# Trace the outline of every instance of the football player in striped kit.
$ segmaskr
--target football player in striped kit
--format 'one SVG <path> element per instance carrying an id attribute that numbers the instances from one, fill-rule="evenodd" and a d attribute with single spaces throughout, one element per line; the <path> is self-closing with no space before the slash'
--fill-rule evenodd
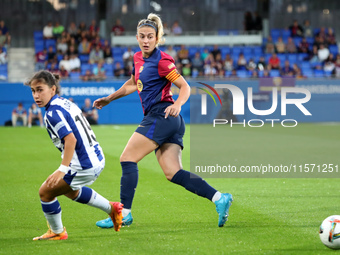
<path id="1" fill-rule="evenodd" d="M 147 18 L 140 21 L 137 26 L 137 33 L 136 37 L 141 51 L 134 54 L 133 61 L 134 65 L 131 78 L 123 84 L 121 88 L 107 97 L 97 99 L 93 104 L 96 108 L 100 109 L 112 101 L 133 93 L 137 90 L 140 97 L 144 114 L 144 118 L 128 142 L 120 158 L 122 169 L 120 201 L 124 204 L 123 212 L 123 225 L 131 225 L 133 220 L 131 212 L 132 203 L 138 181 L 138 170 L 137 163 L 152 151 L 156 152 L 157 159 L 167 179 L 172 182 L 182 186 L 189 191 L 206 198 L 215 203 L 219 217 L 218 226 L 222 228 L 227 219 L 233 195 L 226 193 L 222 194 L 197 175 L 184 170 L 181 161 L 181 151 L 183 147 L 183 137 L 185 130 L 184 120 L 180 114 L 181 107 L 188 99 L 190 95 L 190 87 L 183 77 L 177 71 L 172 57 L 158 49 L 157 45 L 163 42 L 163 25 L 159 16 L 151 13 Z M 96 223 L 96 225 L 103 228 L 113 227 L 113 221 L 109 218 Z M 180 89 L 178 98 L 174 102 L 170 89 L 172 83 Z"/>
<path id="2" fill-rule="evenodd" d="M 57 198 L 58 196 L 63 195 L 77 202 L 95 207 L 100 209 L 108 214 L 113 222 L 115 230 L 119 232 L 122 222 L 122 205 L 118 202 L 110 202 L 92 189 L 84 185 L 91 185 L 97 178 L 105 166 L 105 160 L 103 152 L 99 144 L 96 140 L 95 134 L 77 106 L 69 100 L 59 97 L 60 88 L 58 75 L 43 70 L 34 74 L 32 78 L 24 84 L 30 86 L 35 103 L 40 107 L 45 107 L 45 111 L 44 122 L 50 137 L 55 146 L 61 153 L 62 160 L 60 165 L 56 171 L 49 176 L 39 189 L 39 193 L 43 212 L 47 220 L 49 229 L 46 233 L 41 236 L 33 238 L 33 240 L 66 240 L 68 236 L 66 229 L 63 225 L 61 217 L 61 208 Z"/>

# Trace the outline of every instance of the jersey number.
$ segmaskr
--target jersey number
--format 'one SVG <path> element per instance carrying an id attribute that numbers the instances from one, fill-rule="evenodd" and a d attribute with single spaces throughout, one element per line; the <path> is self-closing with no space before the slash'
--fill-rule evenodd
<path id="1" fill-rule="evenodd" d="M 88 122 L 82 114 L 79 116 L 80 115 L 75 116 L 75 120 L 80 122 L 80 123 L 84 130 L 88 139 L 90 146 L 93 146 L 93 141 L 97 142 L 96 141 L 96 139 Z M 91 132 L 91 134 L 88 133 Z"/>

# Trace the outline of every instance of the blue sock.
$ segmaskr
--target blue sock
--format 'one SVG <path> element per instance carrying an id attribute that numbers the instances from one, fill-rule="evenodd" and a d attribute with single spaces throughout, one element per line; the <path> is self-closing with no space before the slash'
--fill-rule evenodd
<path id="1" fill-rule="evenodd" d="M 134 196 L 135 190 L 137 186 L 138 180 L 138 170 L 137 163 L 128 161 L 126 162 L 121 162 L 122 170 L 121 184 L 120 191 L 120 195 L 121 203 L 123 204 L 125 209 L 131 209 L 132 203 Z"/>
<path id="2" fill-rule="evenodd" d="M 204 180 L 199 176 L 190 172 L 181 169 L 175 174 L 171 180 L 172 183 L 178 184 L 182 186 L 189 191 L 198 195 L 206 198 L 210 200 L 212 200 L 213 196 L 218 191 L 212 187 Z"/>
<path id="3" fill-rule="evenodd" d="M 84 204 L 87 204 L 90 200 L 92 196 L 93 191 L 92 189 L 85 186 L 83 186 L 79 191 L 79 193 L 77 197 L 77 198 L 74 199 L 74 201 Z"/>
<path id="4" fill-rule="evenodd" d="M 78 197 L 73 200 L 75 201 L 84 204 L 86 204 L 93 207 L 98 208 L 109 214 L 111 214 L 110 213 L 112 209 L 110 204 L 108 200 L 89 187 L 83 186 L 79 191 Z"/>
<path id="5" fill-rule="evenodd" d="M 50 214 L 48 215 L 57 214 L 61 212 L 61 208 L 59 203 L 57 199 L 54 200 L 50 202 L 45 202 L 41 201 L 42 209 L 45 214 Z"/>

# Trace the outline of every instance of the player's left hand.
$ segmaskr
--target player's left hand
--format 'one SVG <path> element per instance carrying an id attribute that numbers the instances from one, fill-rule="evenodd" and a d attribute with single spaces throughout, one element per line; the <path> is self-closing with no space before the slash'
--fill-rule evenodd
<path id="1" fill-rule="evenodd" d="M 167 107 L 164 112 L 165 112 L 165 118 L 167 118 L 170 114 L 170 116 L 177 117 L 179 114 L 181 110 L 181 105 L 176 104 L 176 101 L 175 103 Z"/>
<path id="2" fill-rule="evenodd" d="M 56 170 L 53 174 L 48 177 L 46 181 L 47 187 L 52 188 L 54 188 L 64 176 L 66 174 L 58 170 Z"/>

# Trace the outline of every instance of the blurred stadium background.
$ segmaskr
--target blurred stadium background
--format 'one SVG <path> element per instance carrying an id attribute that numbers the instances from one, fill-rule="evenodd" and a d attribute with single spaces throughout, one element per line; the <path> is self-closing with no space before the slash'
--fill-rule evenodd
<path id="1" fill-rule="evenodd" d="M 3 51 L 0 55 L 0 84 L 3 92 L 0 97 L 1 125 L 10 119 L 12 109 L 21 101 L 27 110 L 33 101 L 29 98 L 29 89 L 22 86 L 22 82 L 36 70 L 44 68 L 61 73 L 64 97 L 71 97 L 80 106 L 84 105 L 84 100 L 88 97 L 92 100 L 110 93 L 121 86 L 122 82 L 131 74 L 133 52 L 139 51 L 135 38 L 137 22 L 151 12 L 160 14 L 167 27 L 166 34 L 166 44 L 160 47 L 175 58 L 178 70 L 184 75 L 192 86 L 197 80 L 215 82 L 228 80 L 230 83 L 241 86 L 252 86 L 257 94 L 263 77 L 268 77 L 276 81 L 276 86 L 284 86 L 286 77 L 294 78 L 294 85 L 308 88 L 321 104 L 326 103 L 327 110 L 339 107 L 340 71 L 339 40 L 340 30 L 337 20 L 340 10 L 340 2 L 335 0 L 320 1 L 316 0 L 213 0 L 209 1 L 189 0 L 167 1 L 161 0 L 16 0 L 2 0 L 0 4 L 0 20 L 2 20 L 0 42 Z M 140 112 L 133 111 L 129 120 L 115 111 L 122 107 L 139 108 L 137 95 L 133 95 L 100 113 L 99 124 L 122 123 L 139 123 Z M 302 121 L 340 121 L 339 116 L 332 111 L 321 117 Z M 259 100 L 257 108 L 267 107 L 269 100 Z M 189 108 L 183 108 L 183 115 L 189 123 Z M 95 49 L 97 44 L 100 57 L 96 58 Z M 318 109 L 319 104 L 310 106 Z M 298 25 L 293 28 L 294 20 Z M 113 118 L 112 110 L 116 113 Z"/>
<path id="2" fill-rule="evenodd" d="M 204 148 L 204 157 L 214 160 L 214 151 L 220 149 L 226 162 L 236 166 L 268 164 L 301 165 L 314 163 L 339 165 L 340 73 L 339 47 L 340 37 L 339 15 L 340 1 L 330 0 L 105 0 L 0 0 L 0 18 L 5 26 L 0 25 L 0 41 L 5 63 L 0 64 L 0 126 L 10 123 L 12 111 L 21 101 L 27 111 L 33 102 L 30 89 L 22 84 L 35 70 L 46 68 L 63 75 L 63 97 L 71 98 L 81 107 L 87 97 L 93 100 L 111 93 L 120 87 L 129 75 L 132 63 L 128 47 L 133 52 L 138 51 L 135 35 L 137 22 L 151 12 L 158 13 L 169 28 L 165 45 L 160 49 L 172 51 L 177 67 L 192 86 L 191 100 L 182 107 L 182 114 L 188 124 L 184 141 L 183 166 L 187 170 L 194 164 L 192 154 L 198 148 Z M 153 155 L 149 155 L 139 163 L 140 179 L 134 203 L 134 225 L 117 233 L 96 228 L 94 222 L 106 216 L 88 208 L 83 208 L 65 197 L 60 197 L 65 221 L 71 240 L 57 244 L 31 242 L 32 238 L 46 230 L 38 195 L 39 186 L 60 163 L 59 154 L 49 140 L 44 129 L 19 127 L 13 128 L 0 127 L 0 157 L 2 177 L 0 183 L 1 198 L 0 203 L 0 254 L 113 254 L 255 254 L 330 254 L 321 243 L 318 236 L 319 225 L 329 215 L 339 214 L 339 195 L 334 191 L 338 184 L 337 178 L 210 178 L 209 183 L 223 192 L 231 192 L 235 198 L 227 227 L 218 228 L 216 214 L 213 204 L 166 181 Z M 296 107 L 288 108 L 286 118 L 292 118 L 300 122 L 296 128 L 284 128 L 277 122 L 275 127 L 254 128 L 238 126 L 230 128 L 221 125 L 217 131 L 196 132 L 193 123 L 212 122 L 200 116 L 201 96 L 195 87 L 201 82 L 211 85 L 228 83 L 238 86 L 246 96 L 247 87 L 253 88 L 255 109 L 270 109 L 271 95 L 261 90 L 264 80 L 277 87 L 289 85 L 309 89 L 313 98 L 305 105 L 313 116 L 305 116 Z M 119 182 L 121 175 L 119 156 L 136 125 L 122 125 L 139 123 L 143 116 L 138 94 L 134 93 L 100 110 L 98 124 L 115 124 L 92 126 L 105 152 L 107 166 L 100 178 L 92 187 L 100 193 L 115 200 L 119 199 Z M 208 109 L 212 117 L 230 118 L 230 95 L 225 91 L 219 91 L 223 101 L 223 107 L 215 106 L 211 98 L 207 97 Z M 94 77 L 90 75 L 99 64 L 90 62 L 90 52 L 97 44 L 111 52 L 102 62 L 105 76 Z M 58 67 L 65 54 L 79 57 L 80 66 L 66 72 Z M 66 31 L 54 38 L 45 39 L 43 31 L 49 22 L 62 25 L 55 31 Z M 246 108 L 244 119 L 281 119 L 280 104 L 272 116 L 252 116 Z M 222 134 L 219 140 L 221 146 L 208 147 L 209 134 Z M 302 28 L 303 34 L 293 36 L 290 28 L 295 19 Z M 289 68 L 271 68 L 278 60 L 269 62 L 275 52 L 282 67 L 287 59 Z M 320 62 L 319 53 L 313 54 L 313 45 L 319 49 L 322 42 L 328 50 L 321 51 L 321 57 L 328 56 Z M 85 38 L 87 53 L 77 52 L 81 39 Z M 181 28 L 179 35 L 173 35 L 172 28 L 176 21 Z M 118 18 L 125 30 L 118 26 L 111 32 Z M 254 18 L 256 11 L 259 16 L 255 26 L 249 14 Z M 285 46 L 290 43 L 289 50 L 278 43 L 281 37 Z M 42 52 L 51 47 L 49 56 Z M 200 144 L 191 143 L 194 136 Z M 308 44 L 300 44 L 304 36 Z M 179 90 L 172 88 L 175 98 Z M 310 20 L 310 26 L 305 25 L 305 20 Z M 93 19 L 97 25 L 91 27 Z M 70 27 L 73 21 L 76 28 Z"/>

